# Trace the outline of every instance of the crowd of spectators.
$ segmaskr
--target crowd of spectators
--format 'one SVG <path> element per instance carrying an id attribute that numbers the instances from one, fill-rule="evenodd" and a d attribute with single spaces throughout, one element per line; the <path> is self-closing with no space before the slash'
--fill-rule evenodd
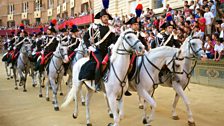
<path id="1" fill-rule="evenodd" d="M 199 37 L 203 42 L 203 48 L 206 53 L 208 58 L 213 60 L 218 61 L 224 56 L 224 45 L 223 47 L 224 35 L 223 31 L 224 29 L 224 17 L 222 9 L 224 5 L 224 0 L 192 0 L 192 2 L 184 1 L 184 9 L 174 9 L 168 4 L 166 5 L 162 14 L 156 15 L 155 14 L 152 9 L 147 8 L 142 14 L 140 18 L 142 26 L 141 31 L 146 34 L 146 38 L 145 38 L 148 43 L 150 49 L 150 43 L 155 40 L 156 36 L 159 32 L 163 32 L 164 29 L 160 27 L 163 23 L 167 21 L 167 14 L 170 13 L 172 14 L 172 22 L 174 25 L 174 29 L 173 31 L 174 37 L 182 43 L 184 42 L 186 37 L 193 33 L 193 36 Z M 114 24 L 115 28 L 119 30 L 131 17 L 135 16 L 134 14 L 126 15 L 122 16 L 122 18 L 118 17 L 115 13 L 114 19 L 112 23 Z"/>

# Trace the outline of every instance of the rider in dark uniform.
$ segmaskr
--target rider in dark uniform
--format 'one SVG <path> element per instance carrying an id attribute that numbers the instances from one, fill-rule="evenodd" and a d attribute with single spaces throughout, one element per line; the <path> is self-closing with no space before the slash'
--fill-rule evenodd
<path id="1" fill-rule="evenodd" d="M 70 31 L 71 34 L 72 35 L 67 38 L 68 40 L 68 45 L 69 49 L 68 50 L 68 54 L 70 61 L 72 61 L 74 57 L 76 52 L 75 53 L 75 49 L 79 46 L 79 44 L 81 41 L 79 37 L 79 32 L 78 27 L 74 24 L 72 24 Z M 67 71 L 69 66 L 71 62 L 64 64 L 65 74 L 66 76 L 66 71 Z"/>
<path id="2" fill-rule="evenodd" d="M 38 70 L 40 67 L 40 70 L 44 70 L 43 69 L 45 65 L 46 61 L 49 61 L 49 59 L 52 55 L 54 51 L 55 51 L 57 47 L 59 42 L 59 38 L 56 37 L 56 34 L 57 32 L 54 27 L 56 25 L 57 21 L 54 19 L 53 19 L 50 24 L 50 25 L 47 30 L 47 35 L 43 44 L 42 53 L 42 55 L 40 61 L 38 61 L 36 66 L 35 70 Z"/>
<path id="3" fill-rule="evenodd" d="M 85 34 L 83 38 L 86 45 L 91 51 L 92 52 L 91 54 L 92 56 L 90 60 L 95 61 L 97 65 L 96 64 L 95 75 L 95 79 L 96 89 L 97 91 L 100 90 L 100 81 L 102 69 L 101 67 L 101 63 L 105 56 L 107 55 L 108 51 L 108 47 L 112 44 L 116 42 L 116 39 L 115 34 L 113 29 L 109 24 L 108 20 L 112 20 L 113 19 L 106 9 L 102 9 L 100 12 L 95 15 L 95 19 L 100 19 L 101 21 L 101 23 L 99 24 L 95 24 L 91 25 L 89 29 Z M 99 41 L 102 41 L 102 43 L 99 43 Z"/>
<path id="4" fill-rule="evenodd" d="M 173 29 L 175 25 L 171 22 L 166 22 L 160 27 L 165 29 L 165 32 L 162 32 L 158 34 L 157 33 L 156 40 L 151 43 L 151 48 L 155 48 L 161 46 L 168 46 L 173 47 L 180 48 L 181 44 L 178 40 L 174 38 Z"/>

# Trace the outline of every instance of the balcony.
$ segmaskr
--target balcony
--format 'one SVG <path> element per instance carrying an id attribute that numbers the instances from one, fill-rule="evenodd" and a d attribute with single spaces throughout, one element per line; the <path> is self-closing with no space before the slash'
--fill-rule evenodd
<path id="1" fill-rule="evenodd" d="M 34 18 L 41 18 L 41 11 L 34 11 Z"/>
<path id="2" fill-rule="evenodd" d="M 67 7 L 66 8 L 66 3 L 67 2 L 63 3 L 62 11 L 65 12 Z"/>
<path id="3" fill-rule="evenodd" d="M 48 9 L 47 11 L 47 15 L 48 17 L 53 15 L 52 11 L 54 10 L 52 9 Z"/>
<path id="4" fill-rule="evenodd" d="M 23 20 L 28 19 L 28 15 L 27 12 L 25 12 L 21 14 L 21 19 Z"/>
<path id="5" fill-rule="evenodd" d="M 57 6 L 57 15 L 61 13 L 61 6 L 59 6 L 61 5 Z"/>
<path id="6" fill-rule="evenodd" d="M 8 21 L 13 21 L 13 14 L 9 14 L 7 18 Z"/>

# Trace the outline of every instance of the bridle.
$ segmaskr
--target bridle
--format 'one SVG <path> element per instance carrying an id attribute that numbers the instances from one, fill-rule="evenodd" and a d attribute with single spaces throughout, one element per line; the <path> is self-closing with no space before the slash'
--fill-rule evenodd
<path id="1" fill-rule="evenodd" d="M 203 49 L 201 48 L 197 49 L 199 50 L 194 50 L 192 43 L 191 45 L 191 40 L 195 39 L 199 39 L 200 38 L 193 37 L 191 38 L 190 38 L 188 42 L 189 43 L 189 47 L 188 45 L 189 51 L 191 49 L 193 53 L 193 57 L 186 57 L 184 58 L 192 59 L 197 58 L 198 52 L 199 52 Z"/>
<path id="2" fill-rule="evenodd" d="M 137 50 L 136 49 L 135 45 L 136 46 L 139 42 L 141 42 L 138 38 L 132 46 L 130 43 L 130 42 L 126 36 L 128 34 L 136 34 L 132 31 L 129 31 L 125 33 L 124 34 L 122 38 L 124 41 L 125 39 L 125 41 L 131 49 Z M 124 55 L 128 55 L 132 54 L 132 51 L 127 50 L 127 49 L 124 44 L 122 41 L 122 43 L 123 49 L 117 49 L 116 53 L 119 54 Z"/>

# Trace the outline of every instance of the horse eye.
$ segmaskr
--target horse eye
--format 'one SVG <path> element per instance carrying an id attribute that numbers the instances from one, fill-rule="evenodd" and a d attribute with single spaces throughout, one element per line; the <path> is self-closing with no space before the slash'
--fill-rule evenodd
<path id="1" fill-rule="evenodd" d="M 195 46 L 195 43 L 192 43 L 192 46 Z"/>
<path id="2" fill-rule="evenodd" d="M 130 39 L 132 37 L 128 36 L 127 35 L 127 39 Z"/>

